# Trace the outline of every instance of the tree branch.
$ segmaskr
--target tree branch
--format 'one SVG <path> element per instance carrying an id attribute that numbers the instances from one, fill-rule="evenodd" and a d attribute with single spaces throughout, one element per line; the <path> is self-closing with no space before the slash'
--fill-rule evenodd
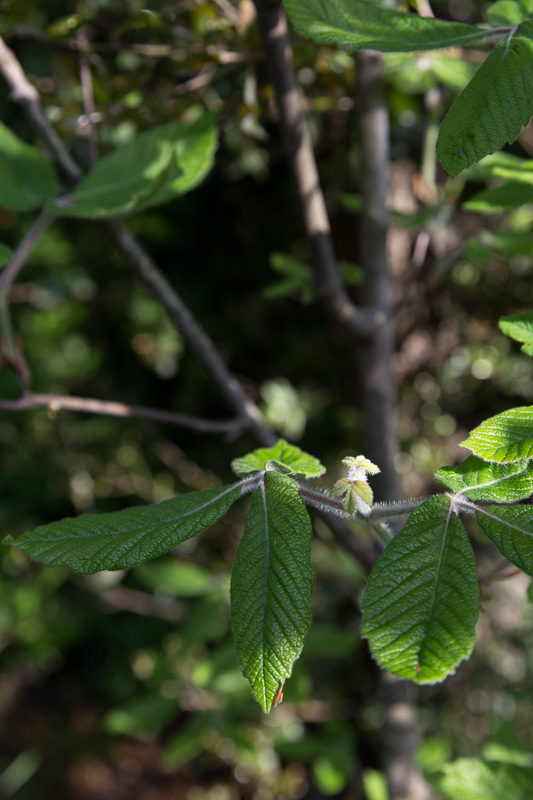
<path id="1" fill-rule="evenodd" d="M 249 419 L 243 416 L 228 420 L 215 421 L 184 414 L 148 407 L 75 396 L 26 392 L 21 397 L 15 400 L 0 400 L 0 411 L 6 411 L 17 412 L 39 407 L 45 407 L 52 413 L 64 410 L 125 418 L 134 417 L 148 419 L 162 423 L 190 429 L 201 433 L 228 434 L 236 435 L 249 427 Z"/>
<path id="2" fill-rule="evenodd" d="M 296 80 L 291 46 L 289 41 L 286 15 L 280 3 L 269 0 L 254 0 L 268 65 L 276 96 L 281 131 L 288 161 L 293 174 L 298 200 L 311 253 L 318 296 L 324 301 L 330 314 L 354 335 L 365 337 L 372 333 L 375 324 L 373 312 L 355 306 L 345 289 L 337 269 L 330 225 L 309 132 L 302 111 L 302 97 Z"/>

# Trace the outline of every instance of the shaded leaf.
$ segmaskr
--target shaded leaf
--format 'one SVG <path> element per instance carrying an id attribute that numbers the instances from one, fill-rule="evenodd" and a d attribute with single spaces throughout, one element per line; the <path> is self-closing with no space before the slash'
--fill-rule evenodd
<path id="1" fill-rule="evenodd" d="M 475 456 L 469 456 L 465 461 L 454 467 L 443 467 L 435 473 L 435 478 L 450 488 L 454 492 L 459 492 L 471 499 L 510 503 L 529 497 L 533 492 L 533 462 L 526 460 L 503 464 L 496 464 L 485 461 Z"/>
<path id="2" fill-rule="evenodd" d="M 533 507 L 527 506 L 504 507 L 500 506 L 490 506 L 486 508 L 480 508 L 476 513 L 477 521 L 484 532 L 506 558 L 527 574 L 533 576 Z"/>
<path id="3" fill-rule="evenodd" d="M 112 215 L 126 214 L 164 203 L 195 187 L 205 176 L 211 168 L 216 148 L 217 136 L 211 115 L 206 115 L 192 124 L 177 122 L 162 125 L 140 134 L 133 141 L 101 159 L 69 195 L 59 198 L 49 208 L 50 212 L 58 216 L 74 216 L 94 218 Z"/>
<path id="4" fill-rule="evenodd" d="M 518 461 L 523 458 L 533 458 L 533 406 L 512 409 L 490 418 L 474 429 L 466 440 L 460 443 L 460 446 L 470 449 L 474 454 L 485 460 L 500 463 L 506 463 Z"/>
<path id="5" fill-rule="evenodd" d="M 83 574 L 89 574 L 102 570 L 112 570 L 125 569 L 158 556 L 205 529 L 222 517 L 240 494 L 242 488 L 238 484 L 183 495 L 154 505 L 135 507 L 101 515 L 85 515 L 75 518 L 68 518 L 42 526 L 23 534 L 17 539 L 11 536 L 5 538 L 2 543 L 14 545 L 47 566 L 69 566 L 73 571 Z"/>
<path id="6" fill-rule="evenodd" d="M 454 46 L 465 46 L 487 37 L 486 32 L 470 25 L 420 17 L 414 14 L 407 14 L 352 0 L 283 0 L 288 14 L 296 29 L 301 35 L 309 37 L 320 43 L 334 43 L 350 49 L 371 49 L 386 52 L 404 52 L 439 49 Z"/>
<path id="7" fill-rule="evenodd" d="M 441 125 L 437 146 L 437 154 L 446 171 L 453 177 L 470 165 L 516 139 L 522 126 L 527 124 L 533 112 L 533 24 L 524 22 L 498 45 L 481 66 L 470 83 L 458 97 Z"/>
<path id="8" fill-rule="evenodd" d="M 45 201 L 56 197 L 59 192 L 59 187 L 54 170 L 50 161 L 40 150 L 27 144 L 20 139 L 6 126 L 0 123 L 0 205 L 20 211 L 26 211 L 42 205 Z"/>
<path id="9" fill-rule="evenodd" d="M 231 467 L 235 474 L 242 477 L 266 468 L 269 461 L 276 461 L 290 468 L 291 473 L 299 473 L 308 478 L 318 477 L 326 472 L 325 467 L 315 458 L 294 445 L 289 444 L 286 440 L 280 439 L 272 448 L 260 448 L 240 458 L 233 460 Z"/>
<path id="10" fill-rule="evenodd" d="M 440 681 L 453 672 L 461 661 L 469 657 L 474 644 L 476 623 L 479 609 L 475 560 L 466 532 L 457 517 L 451 512 L 448 497 L 441 496 L 427 499 L 409 517 L 405 526 L 385 549 L 372 571 L 363 598 L 363 620 L 362 635 L 368 638 L 372 654 L 382 668 L 386 668 L 399 676 L 420 683 L 432 683 Z"/>
<path id="11" fill-rule="evenodd" d="M 246 518 L 244 534 L 238 548 L 233 567 L 231 583 L 231 619 L 239 664 L 264 712 L 269 712 L 280 684 L 290 676 L 294 661 L 300 656 L 305 636 L 311 625 L 314 576 L 310 561 L 311 525 L 310 519 L 293 480 L 277 472 L 266 472 L 263 486 L 253 494 L 251 508 Z"/>
<path id="12" fill-rule="evenodd" d="M 499 0 L 489 7 L 487 11 L 487 18 L 491 25 L 496 28 L 502 26 L 516 26 L 529 17 L 533 12 L 533 4 L 532 0 Z"/>

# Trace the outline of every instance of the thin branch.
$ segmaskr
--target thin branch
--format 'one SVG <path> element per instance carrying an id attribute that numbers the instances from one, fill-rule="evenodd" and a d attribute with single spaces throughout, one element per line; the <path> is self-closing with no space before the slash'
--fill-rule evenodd
<path id="1" fill-rule="evenodd" d="M 310 136 L 302 111 L 302 98 L 296 79 L 286 17 L 281 4 L 270 0 L 254 0 L 268 65 L 276 96 L 281 131 L 288 161 L 292 170 L 299 204 L 312 256 L 318 295 L 325 303 L 330 313 L 354 335 L 366 337 L 372 333 L 375 324 L 373 312 L 355 306 L 345 289 L 338 271 L 331 233 L 331 229 Z"/>
<path id="2" fill-rule="evenodd" d="M 34 224 L 13 254 L 10 260 L 0 273 L 0 294 L 7 294 L 12 284 L 18 275 L 39 238 L 51 223 L 52 217 L 47 212 L 43 211 L 39 216 Z"/>
<path id="3" fill-rule="evenodd" d="M 54 413 L 64 410 L 126 418 L 134 417 L 148 419 L 162 423 L 190 429 L 201 433 L 226 434 L 236 434 L 241 432 L 249 426 L 249 420 L 244 417 L 237 417 L 233 419 L 216 421 L 179 413 L 148 407 L 75 396 L 27 392 L 18 399 L 14 400 L 0 400 L 0 411 L 9 411 L 13 412 L 24 411 L 32 408 L 43 407 Z"/>
<path id="4" fill-rule="evenodd" d="M 94 115 L 95 109 L 92 76 L 88 55 L 88 41 L 84 31 L 80 30 L 77 35 L 79 51 L 79 59 L 80 81 L 82 90 L 84 110 L 87 121 L 87 135 L 90 161 L 94 165 L 98 159 L 98 151 L 96 130 L 94 122 Z"/>

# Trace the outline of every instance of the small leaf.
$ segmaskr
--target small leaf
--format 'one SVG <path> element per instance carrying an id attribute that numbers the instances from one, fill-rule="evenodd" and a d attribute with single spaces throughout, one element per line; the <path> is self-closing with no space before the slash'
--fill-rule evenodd
<path id="1" fill-rule="evenodd" d="M 47 200 L 54 198 L 59 192 L 59 187 L 55 173 L 50 161 L 40 150 L 23 142 L 8 128 L 0 122 L 0 205 L 20 211 L 27 211 L 41 205 Z"/>
<path id="2" fill-rule="evenodd" d="M 243 477 L 266 468 L 268 462 L 272 460 L 279 462 L 290 469 L 290 473 L 300 473 L 308 478 L 318 477 L 325 473 L 326 469 L 317 459 L 281 438 L 273 447 L 258 449 L 240 458 L 235 459 L 231 466 L 236 475 Z"/>
<path id="3" fill-rule="evenodd" d="M 478 510 L 476 514 L 477 521 L 484 532 L 506 558 L 528 575 L 533 576 L 533 508 L 529 506 L 504 507 L 500 506 L 490 506 Z"/>
<path id="4" fill-rule="evenodd" d="M 298 33 L 325 44 L 334 43 L 350 49 L 370 49 L 386 52 L 398 52 L 423 51 L 471 44 L 486 37 L 487 32 L 470 25 L 420 17 L 415 14 L 403 13 L 352 0 L 283 0 L 288 14 Z"/>
<path id="5" fill-rule="evenodd" d="M 469 449 L 477 456 L 485 460 L 500 463 L 506 463 L 518 461 L 523 458 L 533 458 L 533 406 L 512 409 L 490 418 L 474 429 L 466 440 L 459 445 Z"/>
<path id="6" fill-rule="evenodd" d="M 470 165 L 517 138 L 522 126 L 527 124 L 533 112 L 533 24 L 525 22 L 507 36 L 486 59 L 464 91 L 460 94 L 442 123 L 437 144 L 437 154 L 446 171 L 453 177 Z"/>
<path id="7" fill-rule="evenodd" d="M 487 11 L 487 18 L 490 24 L 495 28 L 509 26 L 517 26 L 526 19 L 533 13 L 533 5 L 530 0 L 499 0 L 489 7 Z"/>
<path id="8" fill-rule="evenodd" d="M 267 472 L 261 489 L 253 493 L 252 505 L 245 522 L 245 530 L 234 561 L 231 583 L 231 618 L 239 664 L 243 673 L 250 683 L 255 697 L 265 713 L 269 712 L 279 687 L 291 674 L 294 661 L 300 656 L 305 636 L 311 625 L 314 576 L 310 561 L 311 525 L 310 519 L 293 480 L 277 472 Z"/>
<path id="9" fill-rule="evenodd" d="M 205 176 L 212 167 L 217 138 L 211 115 L 205 115 L 191 125 L 179 122 L 167 123 L 140 134 L 133 141 L 101 159 L 78 185 L 70 195 L 59 198 L 50 206 L 49 211 L 57 216 L 98 218 L 104 216 L 126 214 L 164 203 L 194 188 Z"/>
<path id="10" fill-rule="evenodd" d="M 142 562 L 159 556 L 208 527 L 222 517 L 241 493 L 241 485 L 236 484 L 187 494 L 153 505 L 135 507 L 100 515 L 85 515 L 75 518 L 68 518 L 39 527 L 16 538 L 8 535 L 2 543 L 14 545 L 47 566 L 69 566 L 75 573 L 90 574 L 98 571 L 126 569 Z"/>
<path id="11" fill-rule="evenodd" d="M 482 213 L 497 213 L 510 208 L 514 208 L 529 203 L 533 203 L 533 185 L 514 182 L 510 182 L 504 185 L 492 188 L 482 191 L 472 197 L 462 205 L 465 209 Z"/>
<path id="12" fill-rule="evenodd" d="M 438 788 L 446 800 L 505 800 L 529 800 L 533 795 L 533 773 L 531 769 L 508 764 L 488 764 L 476 758 L 462 758 L 444 767 L 444 776 L 439 783 Z"/>
<path id="13" fill-rule="evenodd" d="M 427 499 L 410 515 L 405 526 L 385 549 L 371 573 L 363 598 L 363 636 L 369 639 L 372 654 L 382 668 L 387 668 L 397 675 L 421 683 L 436 683 L 454 672 L 459 663 L 470 655 L 474 642 L 479 607 L 475 560 L 466 532 L 457 517 L 451 512 L 449 498 L 442 496 Z"/>
<path id="14" fill-rule="evenodd" d="M 475 456 L 469 456 L 464 462 L 454 467 L 444 467 L 437 471 L 434 477 L 443 483 L 455 492 L 459 492 L 470 499 L 509 503 L 524 499 L 533 494 L 533 461 L 524 460 L 503 464 L 496 464 L 485 461 Z"/>
<path id="15" fill-rule="evenodd" d="M 532 355 L 533 341 L 533 312 L 527 312 L 500 318 L 499 323 L 500 330 L 505 334 L 516 341 L 524 343 L 521 349 L 529 355 Z"/>
<path id="16" fill-rule="evenodd" d="M 371 487 L 364 481 L 358 480 L 354 482 L 354 490 L 357 494 L 368 506 L 372 506 L 373 500 L 373 493 Z"/>

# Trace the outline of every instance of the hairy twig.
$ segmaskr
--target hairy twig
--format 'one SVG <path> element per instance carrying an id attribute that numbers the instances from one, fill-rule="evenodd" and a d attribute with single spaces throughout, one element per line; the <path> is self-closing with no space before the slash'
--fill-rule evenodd
<path id="1" fill-rule="evenodd" d="M 0 400 L 0 411 L 24 411 L 32 408 L 45 407 L 52 413 L 64 410 L 126 418 L 134 417 L 148 419 L 165 424 L 186 428 L 202 433 L 225 434 L 237 435 L 249 426 L 249 421 L 245 416 L 227 420 L 214 421 L 184 414 L 148 407 L 75 396 L 41 393 L 25 392 L 21 397 L 15 400 Z"/>
<path id="2" fill-rule="evenodd" d="M 276 96 L 281 131 L 287 156 L 293 175 L 299 204 L 311 252 L 318 295 L 325 303 L 330 313 L 353 334 L 366 337 L 372 333 L 375 323 L 372 311 L 359 308 L 352 302 L 343 285 L 336 263 L 330 225 L 309 132 L 302 111 L 302 98 L 296 79 L 285 13 L 280 3 L 274 3 L 269 0 L 254 0 L 270 73 Z"/>

